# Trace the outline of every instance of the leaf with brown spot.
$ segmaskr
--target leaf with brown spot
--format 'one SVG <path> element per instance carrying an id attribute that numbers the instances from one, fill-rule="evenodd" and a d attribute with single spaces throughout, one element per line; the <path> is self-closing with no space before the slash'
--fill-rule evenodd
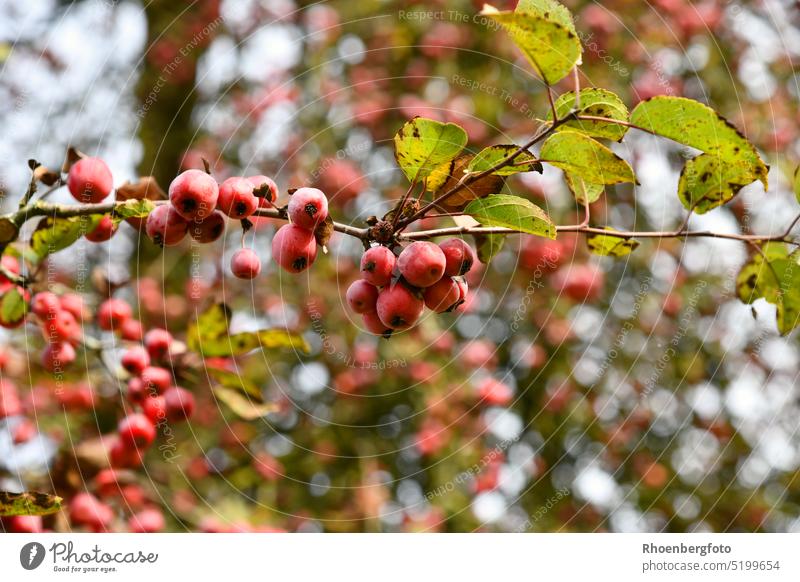
<path id="1" fill-rule="evenodd" d="M 4 491 L 0 491 L 0 517 L 23 516 L 39 516 L 52 514 L 58 512 L 62 506 L 62 498 L 55 495 L 33 491 L 21 493 L 12 493 Z"/>
<path id="2" fill-rule="evenodd" d="M 471 201 L 501 192 L 505 183 L 505 177 L 491 174 L 478 179 L 463 187 L 456 193 L 437 205 L 437 210 L 451 213 L 463 210 Z M 459 181 L 468 169 L 473 155 L 463 155 L 455 160 L 452 164 L 450 173 L 440 187 L 434 193 L 434 197 L 440 196 L 456 187 Z"/>

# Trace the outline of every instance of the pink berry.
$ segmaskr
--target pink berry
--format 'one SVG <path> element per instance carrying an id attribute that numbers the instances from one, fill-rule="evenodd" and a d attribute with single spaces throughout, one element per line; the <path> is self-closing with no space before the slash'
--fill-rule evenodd
<path id="1" fill-rule="evenodd" d="M 166 404 L 164 396 L 159 395 L 155 396 L 147 396 L 142 402 L 142 408 L 143 412 L 154 425 L 157 425 L 166 418 Z"/>
<path id="2" fill-rule="evenodd" d="M 279 229 L 272 240 L 272 255 L 276 262 L 285 270 L 291 273 L 299 273 L 310 267 L 316 259 L 317 251 L 317 244 L 313 233 L 294 224 L 286 224 Z"/>
<path id="3" fill-rule="evenodd" d="M 98 326 L 105 331 L 111 331 L 119 328 L 124 322 L 132 317 L 132 308 L 123 300 L 114 298 L 110 298 L 102 303 L 98 308 L 97 317 Z"/>
<path id="4" fill-rule="evenodd" d="M 459 286 L 451 277 L 444 277 L 433 285 L 425 289 L 424 294 L 425 305 L 434 312 L 441 313 L 448 311 L 458 304 L 461 294 Z"/>
<path id="5" fill-rule="evenodd" d="M 461 239 L 453 238 L 442 242 L 439 246 L 445 255 L 446 263 L 444 274 L 448 276 L 457 276 L 464 275 L 471 270 L 475 260 L 475 255 L 470 245 Z"/>
<path id="6" fill-rule="evenodd" d="M 236 251 L 232 257 L 231 262 L 231 270 L 236 277 L 242 279 L 252 279 L 258 276 L 261 271 L 261 263 L 257 254 L 251 249 L 244 248 Z"/>
<path id="7" fill-rule="evenodd" d="M 144 381 L 139 377 L 134 377 L 128 381 L 126 394 L 131 403 L 140 403 L 144 401 L 148 393 L 147 387 Z"/>
<path id="8" fill-rule="evenodd" d="M 306 188 L 297 189 L 291 196 L 288 207 L 288 213 L 292 223 L 306 230 L 314 230 L 318 224 L 324 221 L 328 215 L 328 201 L 323 192 L 315 188 Z"/>
<path id="9" fill-rule="evenodd" d="M 142 414 L 137 413 L 133 413 L 121 420 L 117 428 L 121 442 L 126 445 L 137 448 L 146 448 L 153 442 L 156 436 L 156 431 L 154 425 L 149 418 Z"/>
<path id="10" fill-rule="evenodd" d="M 99 203 L 109 195 L 113 188 L 113 177 L 106 163 L 98 158 L 83 158 L 74 164 L 70 169 L 67 180 L 68 189 L 74 198 L 80 202 L 87 203 Z"/>
<path id="11" fill-rule="evenodd" d="M 132 468 L 139 467 L 142 463 L 142 453 L 139 449 L 130 447 L 121 442 L 119 439 L 115 439 L 111 445 L 108 452 L 111 466 L 117 468 Z"/>
<path id="12" fill-rule="evenodd" d="M 122 367 L 131 374 L 135 375 L 139 375 L 144 369 L 150 365 L 150 358 L 148 353 L 143 346 L 135 346 L 126 350 L 123 354 L 121 360 Z"/>
<path id="13" fill-rule="evenodd" d="M 169 205 L 163 204 L 156 207 L 148 216 L 145 229 L 148 236 L 156 245 L 163 246 L 172 246 L 178 244 L 185 236 L 189 228 L 189 223 L 173 208 Z"/>
<path id="14" fill-rule="evenodd" d="M 148 331 L 144 337 L 144 344 L 150 356 L 153 360 L 162 360 L 168 355 L 173 339 L 171 335 L 167 330 L 159 328 L 155 328 Z"/>
<path id="15" fill-rule="evenodd" d="M 403 284 L 396 284 L 381 290 L 377 302 L 377 313 L 382 323 L 393 330 L 403 330 L 412 327 L 420 317 L 424 309 L 424 302 Z"/>
<path id="16" fill-rule="evenodd" d="M 82 321 L 90 318 L 84 303 L 83 297 L 76 293 L 66 293 L 60 297 L 60 303 L 63 310 L 67 311 L 73 315 L 77 321 Z"/>
<path id="17" fill-rule="evenodd" d="M 278 199 L 278 189 L 276 183 L 269 177 L 262 175 L 257 175 L 246 178 L 254 187 L 254 194 L 258 199 L 260 207 L 269 207 Z"/>
<path id="18" fill-rule="evenodd" d="M 52 373 L 60 373 L 76 359 L 76 353 L 74 347 L 69 343 L 66 342 L 62 343 L 49 343 L 42 353 L 42 364 L 44 369 Z"/>
<path id="19" fill-rule="evenodd" d="M 40 292 L 33 296 L 31 303 L 31 311 L 38 317 L 42 319 L 55 315 L 61 308 L 59 298 L 54 294 L 50 292 Z"/>
<path id="20" fill-rule="evenodd" d="M 215 210 L 219 195 L 219 188 L 215 178 L 200 170 L 192 169 L 183 172 L 172 181 L 169 187 L 169 198 L 173 207 L 187 221 L 197 220 L 205 218 Z"/>
<path id="21" fill-rule="evenodd" d="M 96 227 L 91 232 L 84 235 L 88 241 L 98 243 L 108 241 L 113 236 L 117 230 L 117 227 L 110 216 L 106 215 L 101 218 Z"/>
<path id="22" fill-rule="evenodd" d="M 75 341 L 80 336 L 80 326 L 71 313 L 65 310 L 60 310 L 51 315 L 48 315 L 43 324 L 43 332 L 45 336 L 45 340 L 50 343 L 57 343 Z"/>
<path id="23" fill-rule="evenodd" d="M 362 278 L 376 286 L 384 286 L 390 283 L 395 266 L 396 258 L 393 252 L 388 248 L 384 246 L 377 246 L 369 249 L 365 252 L 361 259 L 360 268 Z"/>
<path id="24" fill-rule="evenodd" d="M 9 532 L 14 533 L 26 533 L 30 534 L 43 532 L 42 516 L 24 515 L 18 515 L 6 518 L 7 527 Z"/>
<path id="25" fill-rule="evenodd" d="M 349 287 L 346 293 L 346 299 L 351 309 L 356 313 L 362 314 L 375 311 L 378 297 L 378 289 L 373 285 L 362 279 L 353 282 Z"/>
<path id="26" fill-rule="evenodd" d="M 167 369 L 155 366 L 148 366 L 141 372 L 140 376 L 146 387 L 149 392 L 162 393 L 169 388 L 172 383 L 172 375 Z"/>
<path id="27" fill-rule="evenodd" d="M 167 420 L 173 421 L 181 421 L 190 418 L 193 414 L 195 407 L 195 399 L 193 394 L 184 388 L 174 386 L 165 391 L 163 395 Z"/>
<path id="28" fill-rule="evenodd" d="M 97 530 L 101 530 L 110 524 L 114 517 L 112 509 L 107 505 L 99 500 L 92 494 L 85 492 L 81 492 L 74 496 L 68 505 L 69 509 L 69 517 L 72 524 L 78 526 L 87 526 Z"/>
<path id="29" fill-rule="evenodd" d="M 189 235 L 195 240 L 200 243 L 210 243 L 220 238 L 225 229 L 225 218 L 222 212 L 216 210 L 205 218 L 191 223 L 188 228 Z"/>
<path id="30" fill-rule="evenodd" d="M 162 512 L 157 509 L 146 509 L 132 516 L 128 523 L 128 528 L 131 533 L 154 533 L 162 531 L 165 526 L 165 520 Z"/>
<path id="31" fill-rule="evenodd" d="M 138 341 L 142 340 L 144 333 L 142 323 L 135 319 L 132 318 L 124 321 L 120 328 L 122 339 L 130 341 Z"/>
<path id="32" fill-rule="evenodd" d="M 363 313 L 363 321 L 366 329 L 371 333 L 387 337 L 392 334 L 392 329 L 384 324 L 383 323 L 376 312 Z"/>
<path id="33" fill-rule="evenodd" d="M 217 203 L 218 209 L 233 219 L 243 219 L 253 214 L 259 205 L 258 200 L 253 194 L 254 186 L 249 180 L 239 177 L 234 177 L 226 179 L 220 186 L 219 195 Z"/>
<path id="34" fill-rule="evenodd" d="M 425 241 L 418 241 L 411 244 L 402 251 L 397 262 L 399 271 L 408 283 L 417 287 L 428 287 L 440 280 L 444 273 L 446 262 L 445 256 L 441 249 L 433 243 Z"/>

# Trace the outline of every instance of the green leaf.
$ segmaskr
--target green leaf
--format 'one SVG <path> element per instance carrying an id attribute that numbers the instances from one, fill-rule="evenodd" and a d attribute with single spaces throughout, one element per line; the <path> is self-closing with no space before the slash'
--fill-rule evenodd
<path id="1" fill-rule="evenodd" d="M 54 513 L 60 510 L 62 506 L 62 498 L 51 494 L 36 492 L 13 493 L 0 491 L 0 517 L 40 515 L 46 515 Z"/>
<path id="2" fill-rule="evenodd" d="M 219 385 L 237 390 L 246 394 L 255 399 L 262 400 L 262 395 L 261 391 L 255 383 L 239 374 L 218 368 L 212 367 L 207 367 L 206 371 Z"/>
<path id="3" fill-rule="evenodd" d="M 544 143 L 541 149 L 540 156 L 543 161 L 560 168 L 574 177 L 579 177 L 592 184 L 613 184 L 623 182 L 636 182 L 633 170 L 628 163 L 601 143 L 583 134 L 573 130 L 568 130 L 551 135 Z"/>
<path id="4" fill-rule="evenodd" d="M 0 321 L 7 326 L 13 326 L 19 323 L 25 316 L 28 310 L 28 303 L 25 298 L 19 287 L 14 286 L 4 293 L 0 299 Z"/>
<path id="5" fill-rule="evenodd" d="M 627 108 L 620 98 L 612 92 L 604 89 L 588 88 L 580 91 L 580 107 L 578 111 L 579 115 L 598 117 L 626 122 L 629 120 L 629 113 Z M 620 142 L 629 127 L 611 122 L 571 120 L 560 126 L 556 130 L 572 129 L 593 137 L 609 139 Z M 560 119 L 567 116 L 575 106 L 576 100 L 574 91 L 570 91 L 559 96 L 555 103 L 556 112 Z M 547 120 L 552 120 L 552 112 L 548 112 Z"/>
<path id="6" fill-rule="evenodd" d="M 752 303 L 760 297 L 777 306 L 777 325 L 781 334 L 787 334 L 800 324 L 800 255 L 796 252 L 790 255 L 785 245 L 773 243 L 762 248 L 763 255 L 760 253 L 754 256 L 751 261 L 744 265 L 737 277 L 736 284 L 737 295 L 744 303 Z"/>
<path id="7" fill-rule="evenodd" d="M 692 210 L 698 214 L 702 214 L 726 203 L 734 197 L 743 187 L 758 179 L 755 168 L 744 161 L 734 160 L 725 161 L 717 153 L 699 155 L 693 159 L 687 161 L 681 173 L 678 189 L 678 195 L 681 202 L 687 210 Z"/>
<path id="8" fill-rule="evenodd" d="M 582 204 L 587 200 L 589 204 L 595 202 L 600 198 L 604 192 L 605 188 L 604 184 L 595 184 L 588 182 L 577 176 L 565 173 L 565 179 L 569 188 L 578 202 Z"/>
<path id="9" fill-rule="evenodd" d="M 246 420 L 255 420 L 278 410 L 278 404 L 258 402 L 249 399 L 236 390 L 222 386 L 217 386 L 212 389 L 214 394 L 217 399 L 225 404 L 236 414 L 240 417 Z"/>
<path id="10" fill-rule="evenodd" d="M 507 195 L 492 195 L 485 198 L 475 200 L 469 203 L 464 210 L 464 214 L 470 215 L 481 224 L 485 226 L 496 226 L 509 228 L 519 232 L 527 233 L 554 239 L 556 235 L 556 229 L 554 224 L 543 210 L 525 198 Z"/>
<path id="11" fill-rule="evenodd" d="M 75 243 L 81 236 L 94 230 L 97 226 L 103 215 L 97 214 L 72 217 L 68 218 L 58 218 L 48 217 L 40 221 L 31 238 L 31 248 L 39 258 L 43 258 L 52 253 L 65 249 Z"/>
<path id="12" fill-rule="evenodd" d="M 458 156 L 466 144 L 468 139 L 465 131 L 458 125 L 451 123 L 445 123 L 420 117 L 416 117 L 403 125 L 394 138 L 396 160 L 406 176 L 412 182 L 416 182 L 427 177 L 438 167 Z"/>
<path id="13" fill-rule="evenodd" d="M 307 353 L 310 349 L 307 343 L 301 336 L 279 329 L 267 329 L 251 332 L 245 332 L 234 334 L 229 334 L 228 329 L 231 312 L 227 305 L 223 303 L 217 303 L 199 315 L 196 322 L 191 325 L 187 333 L 187 345 L 189 349 L 206 357 L 225 357 L 245 354 L 256 349 L 269 349 L 288 348 L 302 351 Z"/>
<path id="14" fill-rule="evenodd" d="M 566 15 L 561 11 L 550 11 L 543 7 L 551 3 L 539 2 L 528 2 L 525 7 L 527 11 L 502 12 L 486 4 L 481 14 L 489 17 L 501 24 L 537 72 L 547 84 L 553 85 L 569 74 L 573 67 L 581 63 L 581 44 L 567 11 Z"/>
<path id="15" fill-rule="evenodd" d="M 488 264 L 502 249 L 506 240 L 506 235 L 500 234 L 475 234 L 473 237 L 475 241 L 477 252 L 477 257 L 481 263 Z"/>
<path id="16" fill-rule="evenodd" d="M 639 241 L 632 239 L 626 239 L 612 235 L 594 234 L 589 234 L 586 239 L 587 245 L 590 251 L 595 254 L 605 256 L 609 256 L 617 258 L 625 256 L 631 253 L 640 245 Z M 614 232 L 614 229 L 607 227 L 604 230 Z"/>
<path id="17" fill-rule="evenodd" d="M 151 199 L 130 199 L 118 204 L 117 204 L 114 210 L 112 218 L 115 225 L 119 224 L 124 220 L 130 218 L 146 218 L 156 206 Z"/>
<path id="18" fill-rule="evenodd" d="M 677 142 L 700 150 L 705 153 L 716 153 L 723 163 L 743 162 L 750 167 L 758 180 L 768 189 L 768 168 L 752 144 L 729 122 L 708 106 L 693 100 L 680 97 L 658 96 L 642 102 L 631 112 L 631 122 L 646 130 Z"/>
<path id="19" fill-rule="evenodd" d="M 486 171 L 505 161 L 519 149 L 519 146 L 511 144 L 509 145 L 498 145 L 485 148 L 474 157 L 469 164 L 467 170 L 472 173 L 477 173 Z M 500 176 L 507 176 L 519 173 L 535 171 L 541 173 L 543 172 L 542 164 L 536 160 L 536 158 L 527 152 L 523 152 L 515 157 L 512 163 L 491 173 Z"/>
<path id="20" fill-rule="evenodd" d="M 572 15 L 567 7 L 560 3 L 554 0 L 519 0 L 515 12 L 534 14 L 541 17 L 550 19 L 561 24 L 566 28 L 574 33 L 576 32 Z"/>

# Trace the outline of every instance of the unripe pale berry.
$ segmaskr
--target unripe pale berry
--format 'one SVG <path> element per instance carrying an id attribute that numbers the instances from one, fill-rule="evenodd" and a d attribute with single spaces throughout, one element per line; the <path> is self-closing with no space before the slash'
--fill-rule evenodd
<path id="1" fill-rule="evenodd" d="M 376 311 L 382 323 L 393 330 L 403 330 L 412 327 L 420 317 L 424 309 L 424 301 L 403 284 L 396 284 L 382 289 L 377 300 Z"/>
<path id="2" fill-rule="evenodd" d="M 74 347 L 68 342 L 48 344 L 42 353 L 42 364 L 44 369 L 52 373 L 61 371 L 74 361 L 76 357 L 76 353 Z"/>
<path id="3" fill-rule="evenodd" d="M 286 224 L 279 229 L 272 240 L 272 255 L 276 262 L 285 270 L 291 273 L 298 273 L 303 271 L 313 264 L 317 254 L 317 244 L 313 233 L 294 224 Z"/>
<path id="4" fill-rule="evenodd" d="M 155 328 L 148 331 L 144 337 L 144 344 L 150 356 L 153 360 L 162 360 L 169 354 L 169 350 L 173 339 L 171 335 L 167 330 L 159 328 Z"/>
<path id="5" fill-rule="evenodd" d="M 220 185 L 217 206 L 223 213 L 234 219 L 242 219 L 251 215 L 258 207 L 258 199 L 253 195 L 254 186 L 249 180 L 239 177 L 233 177 L 227 179 Z"/>
<path id="6" fill-rule="evenodd" d="M 304 187 L 297 190 L 291 196 L 288 207 L 288 214 L 292 223 L 307 230 L 314 230 L 316 226 L 325 220 L 328 215 L 328 202 L 323 192 L 315 188 Z"/>
<path id="7" fill-rule="evenodd" d="M 100 328 L 106 331 L 111 331 L 119 328 L 124 322 L 132 317 L 132 309 L 128 303 L 120 299 L 110 298 L 102 303 L 98 308 L 97 317 L 97 323 Z"/>
<path id="8" fill-rule="evenodd" d="M 181 216 L 188 221 L 203 219 L 210 215 L 215 209 L 218 201 L 219 189 L 217 182 L 212 176 L 200 170 L 192 169 L 183 172 L 172 181 L 169 187 L 169 197 L 172 205 Z"/>
<path id="9" fill-rule="evenodd" d="M 445 276 L 433 285 L 425 289 L 424 294 L 424 298 L 425 304 L 428 308 L 437 313 L 442 313 L 449 310 L 459 303 L 461 294 L 458 284 L 450 277 Z"/>
<path id="10" fill-rule="evenodd" d="M 261 262 L 257 254 L 251 249 L 244 248 L 236 251 L 231 259 L 231 271 L 237 278 L 244 279 L 252 279 L 258 276 L 261 271 Z"/>
<path id="11" fill-rule="evenodd" d="M 278 199 L 278 189 L 276 183 L 269 177 L 262 175 L 257 175 L 246 178 L 254 187 L 254 194 L 258 199 L 260 207 L 269 207 Z"/>
<path id="12" fill-rule="evenodd" d="M 143 414 L 135 413 L 129 415 L 121 420 L 117 428 L 121 442 L 126 445 L 137 448 L 143 448 L 148 447 L 152 443 L 156 436 L 156 431 L 153 422 Z"/>
<path id="13" fill-rule="evenodd" d="M 118 227 L 114 223 L 111 217 L 107 215 L 104 215 L 92 231 L 84 235 L 88 241 L 98 243 L 108 241 L 115 233 Z"/>
<path id="14" fill-rule="evenodd" d="M 189 235 L 195 240 L 200 243 L 210 243 L 220 238 L 225 229 L 225 218 L 222 212 L 216 210 L 205 218 L 191 223 L 188 227 Z"/>
<path id="15" fill-rule="evenodd" d="M 144 369 L 150 365 L 150 358 L 148 353 L 143 346 L 135 346 L 126 350 L 121 357 L 121 364 L 123 368 L 131 374 L 135 375 L 139 375 Z"/>
<path id="16" fill-rule="evenodd" d="M 80 202 L 87 203 L 99 203 L 109 195 L 113 188 L 113 177 L 106 163 L 98 158 L 83 158 L 75 163 L 70 169 L 67 180 L 68 189 L 74 198 Z"/>
<path id="17" fill-rule="evenodd" d="M 174 208 L 167 204 L 163 204 L 156 207 L 148 216 L 145 229 L 148 236 L 154 243 L 160 246 L 172 246 L 178 244 L 185 236 L 189 227 L 189 222 L 182 217 Z"/>
<path id="18" fill-rule="evenodd" d="M 445 256 L 441 249 L 433 243 L 426 241 L 418 241 L 411 244 L 402 251 L 397 261 L 399 270 L 408 283 L 417 287 L 429 287 L 442 278 L 446 262 Z"/>
<path id="19" fill-rule="evenodd" d="M 453 238 L 442 242 L 439 246 L 445 255 L 446 263 L 444 274 L 448 276 L 457 276 L 464 275 L 471 270 L 475 260 L 475 255 L 473 250 L 470 245 L 461 239 L 457 238 Z"/>
<path id="20" fill-rule="evenodd" d="M 367 250 L 362 256 L 360 265 L 361 275 L 363 279 L 377 286 L 384 286 L 390 283 L 396 262 L 396 258 L 393 252 L 388 248 L 384 246 L 376 246 Z"/>
<path id="21" fill-rule="evenodd" d="M 365 328 L 371 333 L 387 337 L 391 334 L 393 330 L 382 322 L 378 316 L 377 312 L 369 312 L 362 315 Z"/>
<path id="22" fill-rule="evenodd" d="M 356 313 L 362 314 L 375 311 L 378 295 L 378 289 L 373 285 L 362 279 L 353 282 L 349 287 L 346 293 L 346 299 L 351 309 Z"/>
<path id="23" fill-rule="evenodd" d="M 163 396 L 164 400 L 166 416 L 169 421 L 181 421 L 190 418 L 193 414 L 195 407 L 195 398 L 193 394 L 184 388 L 173 386 L 164 392 Z"/>

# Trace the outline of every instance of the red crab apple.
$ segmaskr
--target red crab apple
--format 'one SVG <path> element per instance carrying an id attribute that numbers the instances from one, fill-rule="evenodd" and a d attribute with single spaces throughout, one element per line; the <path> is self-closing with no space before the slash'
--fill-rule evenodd
<path id="1" fill-rule="evenodd" d="M 156 244 L 160 246 L 172 246 L 178 244 L 185 236 L 189 228 L 189 222 L 182 217 L 174 208 L 167 204 L 163 204 L 156 207 L 148 216 L 145 227 L 146 233 L 151 240 Z"/>
<path id="2" fill-rule="evenodd" d="M 163 395 L 166 416 L 169 421 L 180 421 L 188 419 L 193 415 L 195 407 L 195 398 L 193 394 L 187 390 L 178 386 L 174 386 L 165 391 Z"/>
<path id="3" fill-rule="evenodd" d="M 325 220 L 328 215 L 328 203 L 327 199 L 322 191 L 315 188 L 310 188 L 306 187 L 297 189 L 291 196 L 288 207 L 288 214 L 292 223 L 307 230 L 314 230 L 316 226 Z"/>
<path id="4" fill-rule="evenodd" d="M 7 531 L 14 533 L 26 533 L 30 534 L 43 532 L 42 516 L 24 515 L 18 515 L 5 518 L 5 522 L 7 527 Z"/>
<path id="5" fill-rule="evenodd" d="M 276 183 L 269 177 L 263 175 L 249 176 L 247 180 L 252 184 L 254 189 L 253 192 L 256 196 L 259 203 L 259 207 L 269 207 L 278 199 L 278 189 Z"/>
<path id="6" fill-rule="evenodd" d="M 604 275 L 602 271 L 593 265 L 585 264 L 579 264 L 569 266 L 561 269 L 555 273 L 552 281 L 555 288 L 571 299 L 578 302 L 589 301 L 595 301 L 599 299 L 604 285 Z"/>
<path id="7" fill-rule="evenodd" d="M 137 448 L 147 447 L 152 443 L 156 436 L 156 431 L 154 426 L 150 419 L 143 414 L 133 413 L 121 420 L 117 428 L 121 442 L 126 445 Z"/>
<path id="8" fill-rule="evenodd" d="M 95 228 L 89 233 L 85 234 L 85 238 L 91 242 L 98 243 L 108 241 L 115 233 L 118 227 L 114 223 L 111 217 L 105 214 L 100 220 Z"/>
<path id="9" fill-rule="evenodd" d="M 43 331 L 46 341 L 53 343 L 58 343 L 76 340 L 80 334 L 80 325 L 69 311 L 61 310 L 47 316 L 43 323 Z"/>
<path id="10" fill-rule="evenodd" d="M 202 220 L 194 221 L 188 225 L 188 231 L 190 236 L 196 241 L 204 244 L 213 242 L 221 237 L 225 229 L 225 218 L 222 212 L 216 210 Z"/>
<path id="11" fill-rule="evenodd" d="M 150 508 L 139 512 L 131 517 L 128 523 L 128 528 L 131 533 L 154 533 L 163 530 L 165 526 L 165 521 L 162 512 L 154 508 Z"/>
<path id="12" fill-rule="evenodd" d="M 158 393 L 162 393 L 172 385 L 172 375 L 168 369 L 155 366 L 148 366 L 141 372 L 140 376 L 147 389 Z"/>
<path id="13" fill-rule="evenodd" d="M 384 286 L 390 283 L 396 262 L 396 258 L 393 252 L 388 248 L 384 246 L 376 246 L 367 250 L 362 256 L 360 264 L 361 275 L 363 279 L 376 286 Z"/>
<path id="14" fill-rule="evenodd" d="M 429 287 L 442 278 L 446 264 L 446 259 L 442 250 L 436 244 L 426 241 L 417 241 L 406 247 L 401 253 L 397 261 L 399 270 L 408 283 L 417 287 Z"/>
<path id="15" fill-rule="evenodd" d="M 33 296 L 31 303 L 31 311 L 38 317 L 44 319 L 50 316 L 55 316 L 56 313 L 61 310 L 61 307 L 59 299 L 56 295 L 50 292 L 40 292 Z"/>
<path id="16" fill-rule="evenodd" d="M 223 213 L 234 219 L 243 219 L 251 215 L 255 212 L 259 205 L 258 199 L 253 194 L 254 188 L 253 184 L 247 179 L 240 177 L 233 177 L 227 179 L 220 185 L 217 206 Z"/>
<path id="17" fill-rule="evenodd" d="M 380 319 L 377 313 L 373 311 L 362 314 L 364 315 L 362 316 L 365 328 L 371 333 L 376 335 L 387 336 L 392 333 L 392 329 L 384 324 Z"/>
<path id="18" fill-rule="evenodd" d="M 408 329 L 414 325 L 422 314 L 425 303 L 403 284 L 399 283 L 385 288 L 380 292 L 377 302 L 376 310 L 381 322 L 388 327 L 394 330 L 401 330 Z"/>
<path id="19" fill-rule="evenodd" d="M 131 374 L 135 375 L 139 375 L 144 369 L 150 365 L 150 356 L 144 347 L 140 346 L 135 346 L 126 350 L 123 354 L 121 360 L 122 367 Z"/>
<path id="20" fill-rule="evenodd" d="M 291 273 L 298 273 L 303 271 L 313 264 L 317 254 L 317 244 L 312 232 L 294 224 L 286 224 L 279 229 L 272 240 L 272 254 L 277 263 L 285 270 Z"/>
<path id="21" fill-rule="evenodd" d="M 150 356 L 154 360 L 160 360 L 165 358 L 168 354 L 173 339 L 171 335 L 167 330 L 159 328 L 155 328 L 148 331 L 144 337 L 144 344 Z"/>
<path id="22" fill-rule="evenodd" d="M 99 500 L 92 494 L 85 492 L 76 494 L 68 504 L 70 521 L 75 525 L 81 526 L 86 526 L 96 530 L 101 530 L 108 525 L 113 519 L 113 512 L 109 506 Z"/>
<path id="23" fill-rule="evenodd" d="M 378 289 L 373 285 L 362 279 L 353 282 L 349 287 L 346 293 L 346 299 L 351 309 L 356 313 L 362 314 L 375 311 L 378 294 Z"/>
<path id="24" fill-rule="evenodd" d="M 444 277 L 433 285 L 425 289 L 424 296 L 425 305 L 434 312 L 439 313 L 446 312 L 458 304 L 461 299 L 461 291 L 458 283 L 451 277 Z"/>
<path id="25" fill-rule="evenodd" d="M 74 198 L 80 202 L 87 203 L 99 203 L 109 195 L 113 188 L 113 177 L 106 163 L 102 159 L 89 157 L 79 160 L 70 168 L 67 180 L 68 189 Z"/>
<path id="26" fill-rule="evenodd" d="M 160 396 L 149 396 L 144 399 L 142 403 L 142 410 L 146 417 L 155 425 L 157 425 L 167 417 L 165 397 L 158 395 Z"/>
<path id="27" fill-rule="evenodd" d="M 74 348 L 69 342 L 49 344 L 42 352 L 42 364 L 45 369 L 52 373 L 62 370 L 76 359 L 76 353 Z"/>
<path id="28" fill-rule="evenodd" d="M 464 275 L 470 271 L 475 261 L 475 255 L 470 245 L 461 239 L 455 238 L 444 241 L 439 246 L 445 256 L 446 264 L 444 274 L 450 276 L 457 276 Z"/>
<path id="29" fill-rule="evenodd" d="M 171 183 L 169 187 L 169 198 L 173 207 L 186 221 L 199 220 L 208 217 L 216 208 L 219 195 L 219 188 L 215 179 L 203 171 L 195 169 L 189 169 L 178 175 Z"/>
<path id="30" fill-rule="evenodd" d="M 114 298 L 110 298 L 102 303 L 98 308 L 97 317 L 98 326 L 105 331 L 110 331 L 119 328 L 124 322 L 132 317 L 132 308 L 123 300 Z"/>
<path id="31" fill-rule="evenodd" d="M 253 279 L 259 275 L 261 271 L 261 263 L 257 254 L 251 249 L 244 248 L 236 251 L 231 258 L 231 270 L 235 277 L 242 279 Z"/>

